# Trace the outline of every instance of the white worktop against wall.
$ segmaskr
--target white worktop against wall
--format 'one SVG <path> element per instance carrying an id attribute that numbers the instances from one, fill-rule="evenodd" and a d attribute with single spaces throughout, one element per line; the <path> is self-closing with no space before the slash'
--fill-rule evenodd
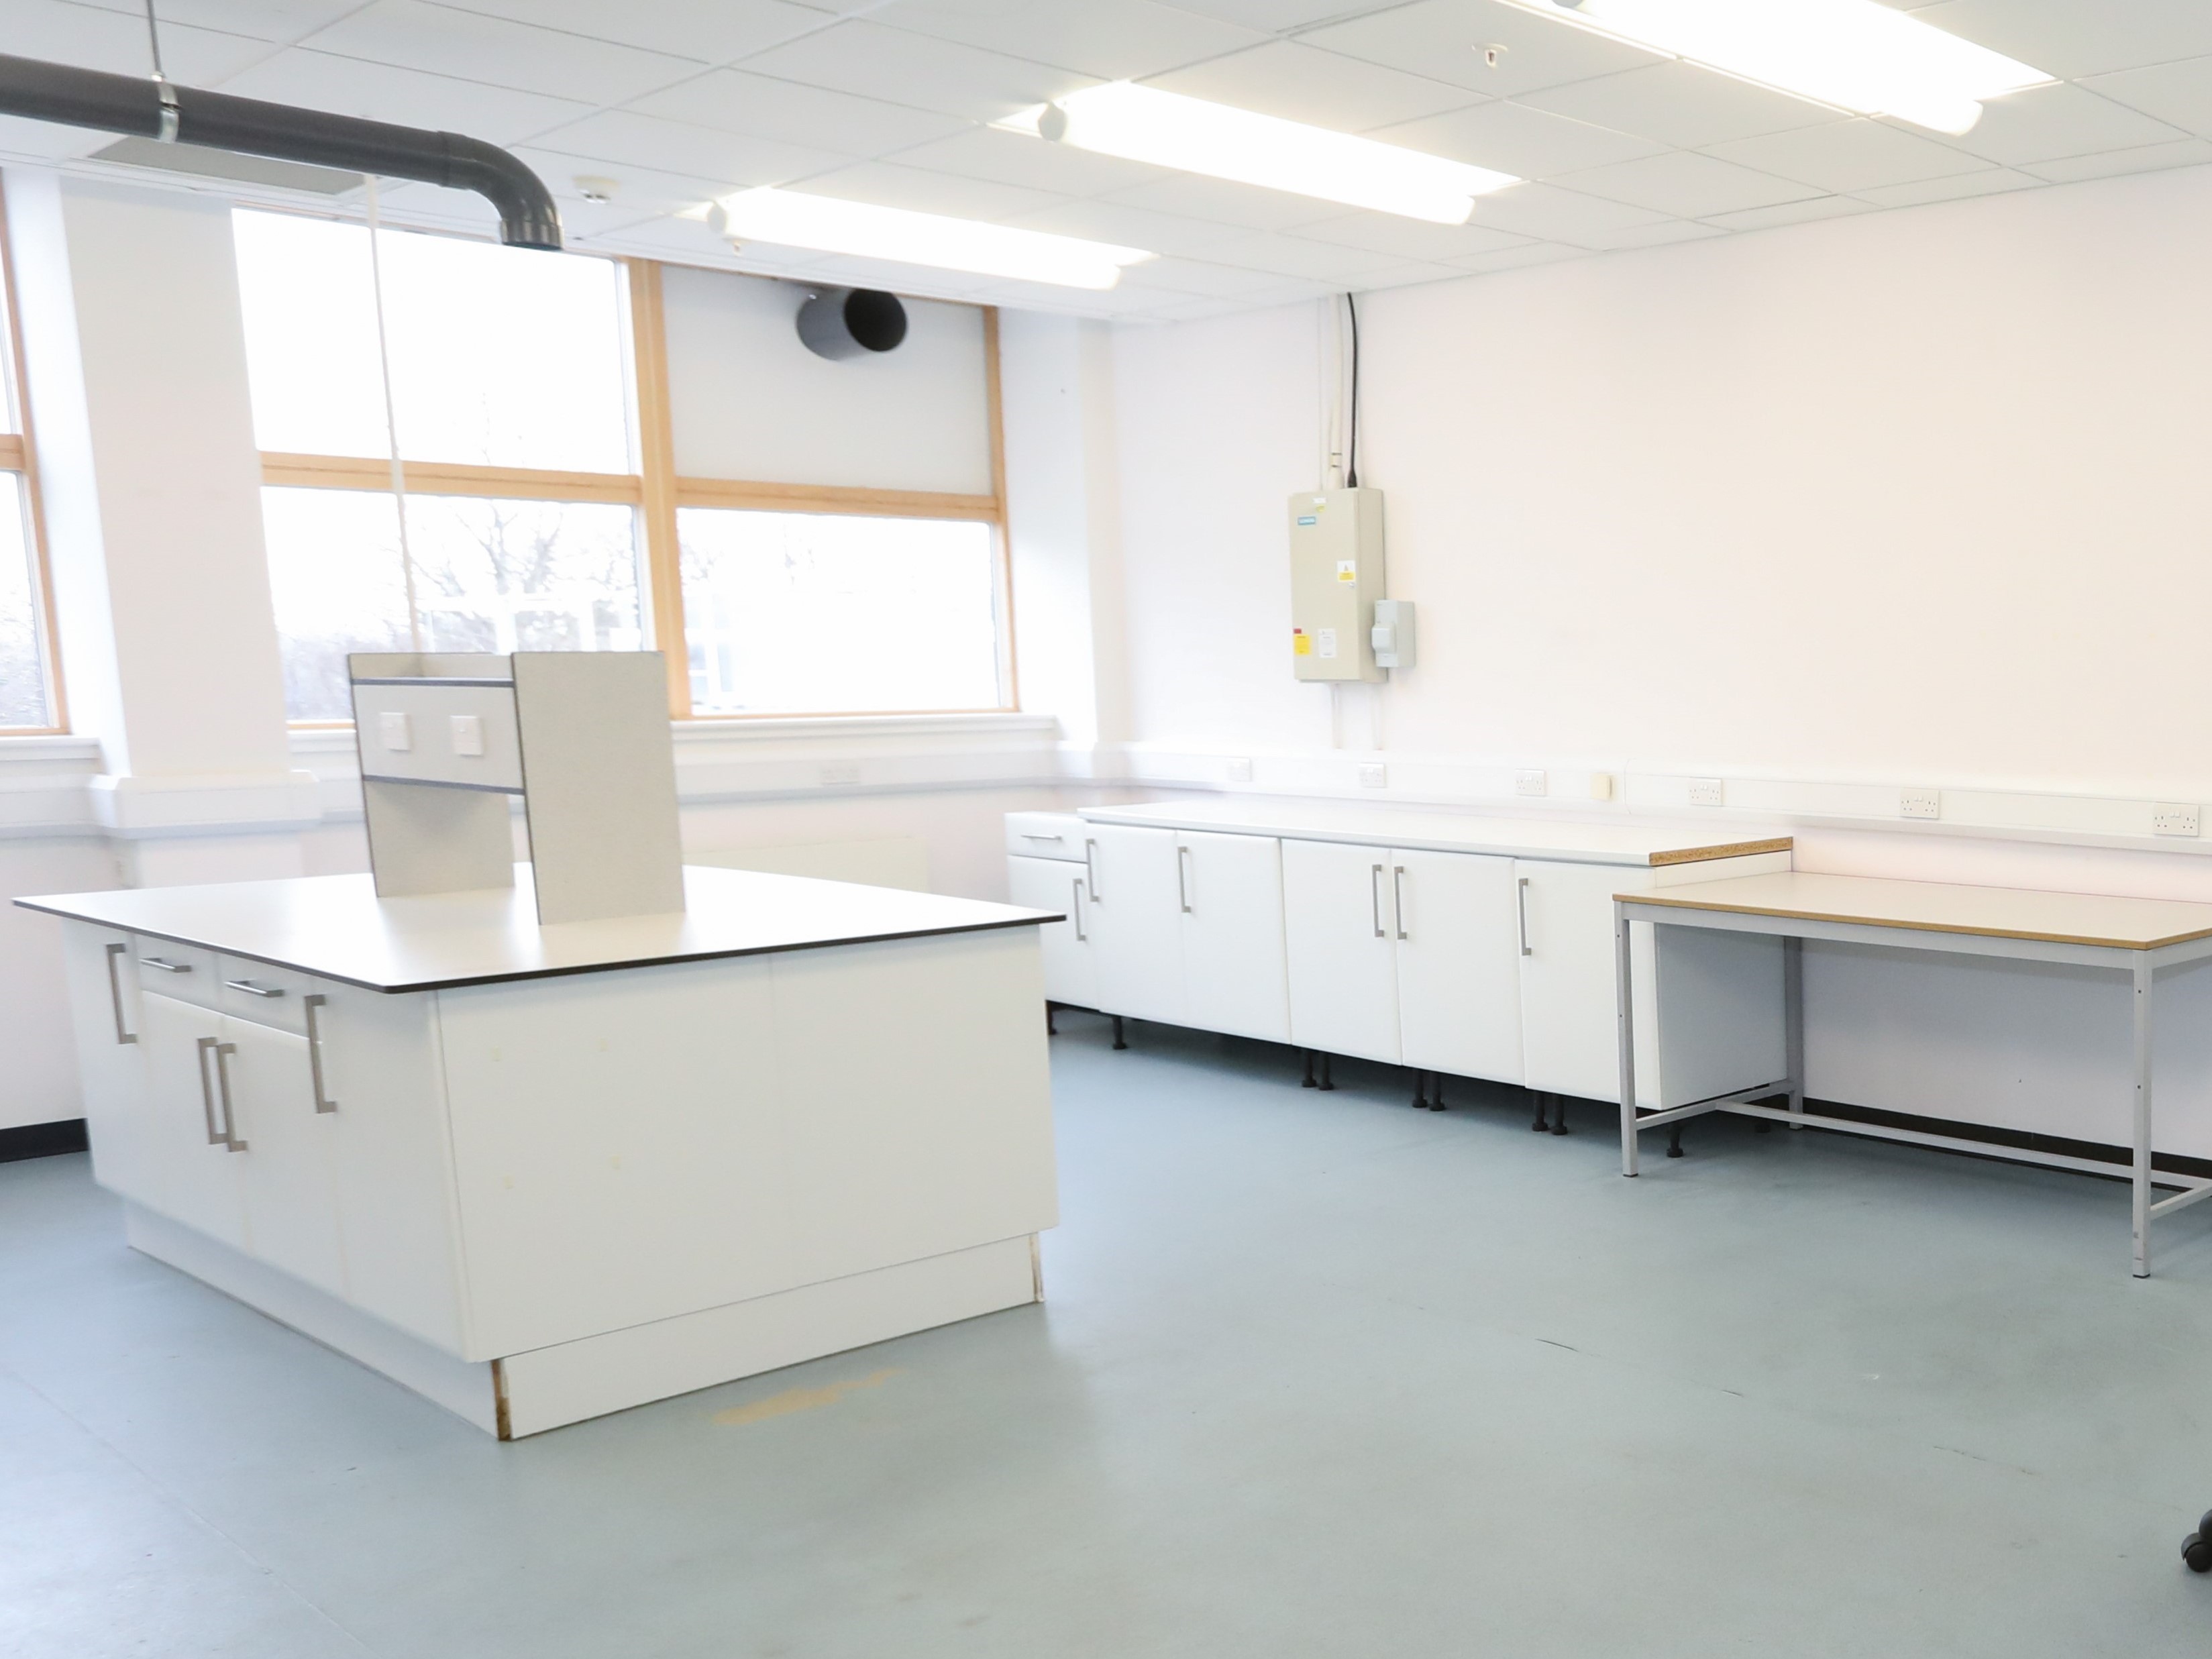
<path id="1" fill-rule="evenodd" d="M 380 900 L 365 873 L 19 898 L 23 908 L 282 967 L 380 992 L 398 993 L 1035 925 L 1061 919 L 1054 913 L 911 891 L 738 870 L 686 866 L 686 911 L 540 927 L 527 865 L 519 865 L 514 888 Z"/>
<path id="2" fill-rule="evenodd" d="M 1260 835 L 1285 838 L 1644 868 L 1790 850 L 1790 837 L 1735 833 L 1723 838 L 1682 826 L 1639 826 L 1565 817 L 1510 817 L 1419 811 L 1323 800 L 1228 796 L 1080 808 L 1079 816 L 1091 822 L 1142 827 Z"/>

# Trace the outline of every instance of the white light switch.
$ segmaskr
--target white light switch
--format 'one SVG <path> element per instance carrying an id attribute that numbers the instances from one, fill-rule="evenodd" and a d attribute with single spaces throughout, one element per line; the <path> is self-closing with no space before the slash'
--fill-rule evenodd
<path id="1" fill-rule="evenodd" d="M 405 712 L 387 711 L 380 713 L 378 723 L 379 738 L 383 749 L 389 752 L 404 753 L 411 750 L 411 732 L 410 717 Z"/>
<path id="2" fill-rule="evenodd" d="M 481 716 L 457 714 L 449 717 L 451 744 L 453 754 L 461 757 L 481 757 L 485 753 Z"/>

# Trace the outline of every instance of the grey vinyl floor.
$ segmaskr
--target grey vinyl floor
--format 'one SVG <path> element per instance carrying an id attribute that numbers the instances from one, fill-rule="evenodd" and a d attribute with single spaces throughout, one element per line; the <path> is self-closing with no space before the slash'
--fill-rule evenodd
<path id="1" fill-rule="evenodd" d="M 0 1652 L 18 1659 L 161 1656 L 793 1659 L 1098 1656 L 2149 1656 L 2212 1653 L 2212 1584 L 2181 1569 L 2177 1540 L 2212 1498 L 2212 1212 L 2168 1224 L 2158 1279 L 2129 1279 L 2124 1188 L 2086 1178 L 1733 1122 L 1692 1125 L 1689 1157 L 1621 1181 L 1613 1134 L 1593 1109 L 1566 1139 L 1531 1134 L 1520 1095 L 1464 1088 L 1447 1114 L 1413 1112 L 1400 1073 L 1343 1065 L 1335 1093 L 1300 1091 L 1284 1051 L 1146 1027 L 1118 1054 L 1096 1020 L 1069 1015 L 1054 1045 L 1065 1220 L 1044 1247 L 1048 1302 L 502 1446 L 374 1375 L 121 1246 L 114 1207 L 76 1157 L 0 1165 Z"/>

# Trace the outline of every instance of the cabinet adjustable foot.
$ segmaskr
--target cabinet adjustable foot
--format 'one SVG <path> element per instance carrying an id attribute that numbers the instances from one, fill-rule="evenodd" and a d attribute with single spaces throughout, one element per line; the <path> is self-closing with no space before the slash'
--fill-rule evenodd
<path id="1" fill-rule="evenodd" d="M 1443 1084 L 1443 1073 L 1435 1073 L 1431 1074 L 1431 1093 L 1430 1109 L 1433 1112 L 1441 1112 L 1446 1109 Z"/>
<path id="2" fill-rule="evenodd" d="M 1114 1038 L 1112 1047 L 1115 1050 L 1125 1050 L 1128 1046 L 1125 1037 L 1123 1016 L 1111 1015 Z"/>
<path id="3" fill-rule="evenodd" d="M 1669 1135 L 1667 1156 L 1671 1158 L 1680 1158 L 1685 1155 L 1682 1145 L 1682 1126 L 1679 1122 L 1669 1127 Z"/>
<path id="4" fill-rule="evenodd" d="M 1048 1001 L 1045 1006 L 1047 1032 L 1048 1036 L 1056 1036 L 1056 1027 L 1054 1020 L 1054 1006 Z"/>
<path id="5" fill-rule="evenodd" d="M 1316 1087 L 1322 1091 L 1331 1091 L 1335 1089 L 1331 1069 L 1331 1056 L 1324 1052 L 1320 1056 L 1320 1080 Z"/>
<path id="6" fill-rule="evenodd" d="M 1530 1127 L 1533 1133 L 1547 1133 L 1550 1127 L 1547 1120 L 1548 1096 L 1541 1091 L 1532 1091 L 1535 1105 L 1534 1118 Z"/>
<path id="7" fill-rule="evenodd" d="M 1306 1049 L 1303 1051 L 1304 1070 L 1301 1087 L 1311 1089 L 1318 1087 L 1315 1067 L 1316 1056 L 1313 1050 Z"/>
<path id="8" fill-rule="evenodd" d="M 1417 1069 L 1414 1073 L 1414 1092 L 1412 1105 L 1416 1109 L 1428 1109 L 1429 1103 L 1426 1093 L 1426 1084 L 1427 1073 Z"/>
<path id="9" fill-rule="evenodd" d="M 1555 1094 L 1553 1097 L 1553 1122 L 1550 1133 L 1555 1136 L 1565 1136 L 1570 1133 L 1566 1114 L 1566 1096 Z"/>

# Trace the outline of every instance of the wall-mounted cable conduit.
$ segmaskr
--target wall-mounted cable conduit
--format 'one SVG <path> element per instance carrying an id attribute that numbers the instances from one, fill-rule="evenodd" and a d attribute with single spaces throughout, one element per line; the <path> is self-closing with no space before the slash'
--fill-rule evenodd
<path id="1" fill-rule="evenodd" d="M 480 140 L 174 86 L 172 82 L 110 74 L 0 54 L 0 113 L 475 191 L 488 199 L 500 213 L 500 240 L 509 246 L 558 251 L 562 240 L 557 211 L 549 191 L 532 171 L 508 152 Z"/>

